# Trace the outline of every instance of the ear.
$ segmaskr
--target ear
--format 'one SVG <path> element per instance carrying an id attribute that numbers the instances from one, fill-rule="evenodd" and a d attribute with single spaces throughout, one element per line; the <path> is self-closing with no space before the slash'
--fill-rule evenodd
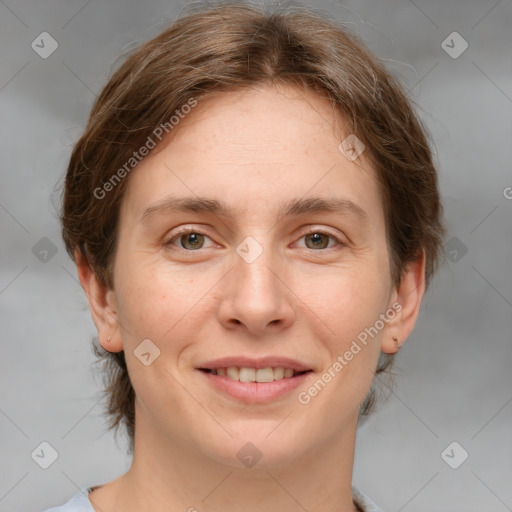
<path id="1" fill-rule="evenodd" d="M 82 253 L 79 247 L 75 251 L 75 258 L 79 279 L 88 301 L 92 317 L 98 332 L 99 341 L 103 349 L 110 352 L 118 352 L 123 350 L 120 327 L 117 318 L 117 309 L 114 291 L 102 284 L 92 269 L 87 259 Z"/>
<path id="2" fill-rule="evenodd" d="M 381 350 L 385 353 L 392 354 L 398 351 L 412 331 L 416 323 L 419 313 L 422 299 L 425 292 L 425 265 L 426 259 L 424 250 L 418 259 L 408 264 L 406 269 L 402 275 L 401 281 L 398 287 L 392 294 L 389 306 L 397 312 L 394 318 L 389 322 L 381 343 Z"/>

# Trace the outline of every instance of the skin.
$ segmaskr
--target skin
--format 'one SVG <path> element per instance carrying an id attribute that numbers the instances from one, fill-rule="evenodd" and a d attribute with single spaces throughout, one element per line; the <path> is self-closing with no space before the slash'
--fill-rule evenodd
<path id="1" fill-rule="evenodd" d="M 114 290 L 103 287 L 85 260 L 77 254 L 79 277 L 87 297 L 102 346 L 111 352 L 125 350 L 130 376 L 137 395 L 135 449 L 129 472 L 89 494 L 97 511 L 281 511 L 353 511 L 351 484 L 358 410 L 369 389 L 380 351 L 396 353 L 395 337 L 403 343 L 414 327 L 424 290 L 424 257 L 410 264 L 397 289 L 391 281 L 382 202 L 374 173 L 363 155 L 351 162 L 338 149 L 343 121 L 324 97 L 297 88 L 263 86 L 203 98 L 171 134 L 170 143 L 152 152 L 132 171 L 120 212 L 118 248 L 114 269 Z M 313 369 L 304 386 L 269 404 L 246 404 L 215 391 L 196 368 L 205 361 L 232 355 L 260 356 L 277 355 L 298 359 Z M 306 406 L 298 402 L 297 393 L 310 387 L 364 329 L 371 326 L 397 301 L 402 309 Z M 306 197 L 335 198 L 353 201 L 365 212 L 365 220 L 352 212 L 312 212 L 280 218 L 277 209 L 283 202 Z M 225 202 L 232 216 L 207 212 L 161 212 L 141 221 L 144 210 L 171 195 L 175 197 L 205 197 Z M 160 349 L 160 356 L 146 367 L 133 353 L 143 339 L 150 339 Z M 235 250 L 248 235 L 254 238 L 264 250 L 254 262 L 248 264 Z M 249 441 L 263 454 L 257 464 L 248 470 L 237 458 L 237 452 Z M 183 248 L 183 239 L 173 237 L 183 227 L 204 235 L 197 249 Z M 306 235 L 311 230 L 328 236 Z"/>

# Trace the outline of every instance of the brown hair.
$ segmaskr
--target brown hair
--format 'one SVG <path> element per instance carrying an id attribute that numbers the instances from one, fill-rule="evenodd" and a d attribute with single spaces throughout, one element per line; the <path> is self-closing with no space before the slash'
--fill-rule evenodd
<path id="1" fill-rule="evenodd" d="M 160 125 L 168 126 L 170 117 L 193 97 L 197 100 L 211 93 L 228 91 L 257 84 L 291 84 L 325 95 L 347 122 L 350 129 L 366 146 L 365 153 L 376 173 L 383 199 L 392 278 L 397 285 L 408 263 L 415 260 L 423 249 L 426 255 L 426 286 L 437 267 L 444 230 L 436 174 L 425 130 L 400 85 L 365 47 L 357 37 L 313 12 L 291 7 L 270 13 L 246 4 L 226 2 L 207 7 L 195 8 L 153 39 L 139 47 L 113 75 L 94 103 L 85 131 L 73 149 L 66 176 L 61 216 L 63 240 L 73 261 L 78 247 L 102 283 L 110 288 L 114 287 L 112 270 L 115 258 L 118 215 L 128 177 L 121 170 Z M 123 352 L 111 353 L 95 349 L 96 354 L 105 360 L 107 409 L 111 429 L 126 425 L 130 443 L 129 452 L 133 451 L 135 420 L 135 395 L 128 373 Z M 361 414 L 368 414 L 375 399 L 375 390 L 373 386 L 361 407 Z M 382 353 L 375 373 L 389 369 L 393 357 Z M 121 179 L 112 183 L 115 174 Z"/>

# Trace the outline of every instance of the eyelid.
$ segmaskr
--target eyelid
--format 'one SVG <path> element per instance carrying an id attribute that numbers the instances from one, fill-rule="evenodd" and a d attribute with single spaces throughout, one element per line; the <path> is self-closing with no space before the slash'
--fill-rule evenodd
<path id="1" fill-rule="evenodd" d="M 199 234 L 208 238 L 212 241 L 214 245 L 220 245 L 212 239 L 212 237 L 207 234 L 204 230 L 191 227 L 185 227 L 180 229 L 171 236 L 164 244 L 167 247 L 171 247 L 169 246 L 175 247 L 180 250 L 187 252 L 195 252 L 199 251 L 205 247 L 201 248 L 194 251 L 185 249 L 181 247 L 174 246 L 174 242 L 180 239 L 181 236 L 185 234 L 191 234 L 189 233 Z"/>
<path id="2" fill-rule="evenodd" d="M 306 247 L 304 248 L 311 250 L 319 252 L 324 251 L 330 249 L 335 249 L 346 246 L 347 242 L 342 239 L 339 235 L 333 233 L 327 229 L 323 228 L 308 227 L 303 231 L 301 233 L 299 240 L 303 239 L 305 236 L 313 234 L 322 234 L 327 236 L 336 241 L 336 246 L 324 248 L 325 249 L 310 249 Z"/>

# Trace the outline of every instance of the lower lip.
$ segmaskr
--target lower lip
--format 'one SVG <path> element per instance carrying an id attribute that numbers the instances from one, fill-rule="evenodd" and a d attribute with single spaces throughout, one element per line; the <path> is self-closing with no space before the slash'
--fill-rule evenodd
<path id="1" fill-rule="evenodd" d="M 223 376 L 219 376 L 211 373 L 197 370 L 208 379 L 209 383 L 217 389 L 233 398 L 240 400 L 246 403 L 262 403 L 274 401 L 285 396 L 301 385 L 312 372 L 308 372 L 291 377 L 266 383 L 246 382 L 235 381 Z"/>

